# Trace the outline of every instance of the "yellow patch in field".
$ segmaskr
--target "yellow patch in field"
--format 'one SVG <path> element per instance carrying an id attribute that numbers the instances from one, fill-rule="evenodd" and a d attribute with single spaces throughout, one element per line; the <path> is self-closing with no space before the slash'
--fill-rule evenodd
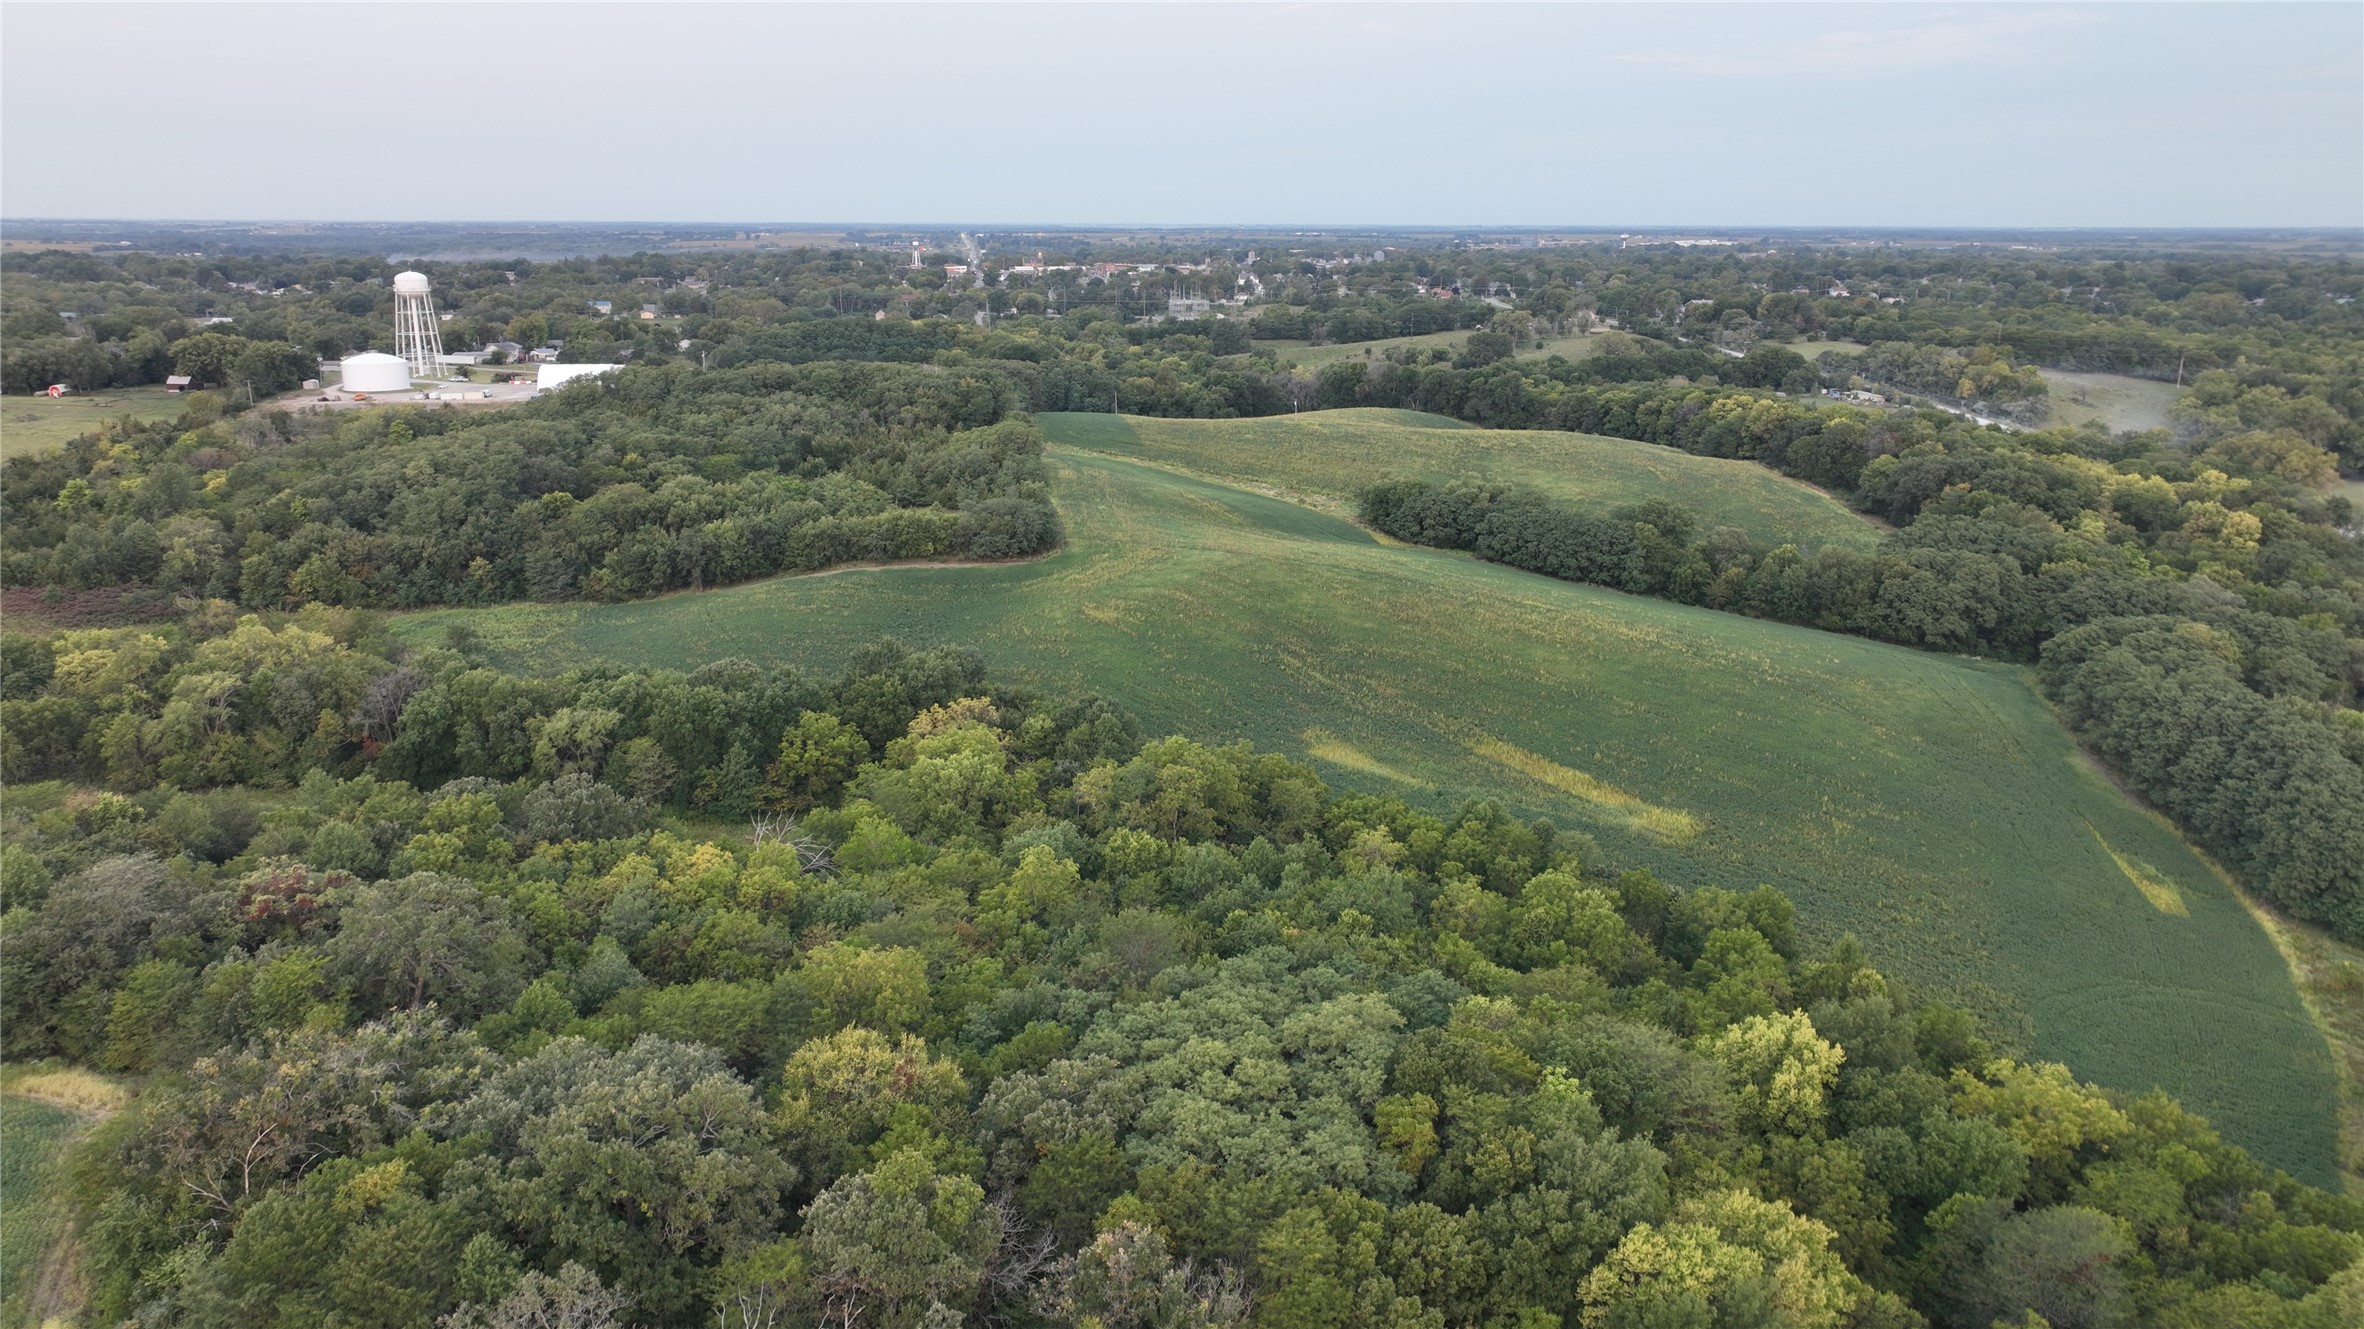
<path id="1" fill-rule="evenodd" d="M 2089 821 L 2088 828 L 2104 850 L 2153 907 L 2162 913 L 2180 917 L 2188 917 L 2189 911 L 2177 887 L 2165 880 L 2149 865 L 2128 858 L 2113 847 Z"/>
<path id="2" fill-rule="evenodd" d="M 129 1093 L 122 1086 L 82 1069 L 38 1072 L 17 1077 L 6 1083 L 4 1092 L 50 1106 L 85 1114 L 105 1114 L 120 1108 L 129 1101 Z"/>
<path id="3" fill-rule="evenodd" d="M 1419 784 L 1416 780 L 1340 739 L 1330 731 L 1320 728 L 1309 728 L 1302 733 L 1308 756 L 1342 768 L 1407 784 Z"/>
<path id="4" fill-rule="evenodd" d="M 1677 843 L 1693 839 L 1703 827 L 1698 817 L 1684 810 L 1659 806 L 1588 774 L 1495 738 L 1488 737 L 1469 741 L 1468 748 L 1477 755 L 1614 814 L 1653 836 Z"/>

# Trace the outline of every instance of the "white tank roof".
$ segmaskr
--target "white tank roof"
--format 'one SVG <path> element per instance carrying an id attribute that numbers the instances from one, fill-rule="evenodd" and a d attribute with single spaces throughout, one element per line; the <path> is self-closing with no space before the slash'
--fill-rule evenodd
<path id="1" fill-rule="evenodd" d="M 430 289 L 429 279 L 423 274 L 415 271 L 405 271 L 396 275 L 392 282 L 392 289 L 398 294 L 427 294 Z"/>
<path id="2" fill-rule="evenodd" d="M 392 392 L 407 389 L 411 382 L 407 363 L 399 357 L 378 352 L 364 352 L 344 359 L 341 364 L 341 387 L 348 391 L 364 393 Z"/>

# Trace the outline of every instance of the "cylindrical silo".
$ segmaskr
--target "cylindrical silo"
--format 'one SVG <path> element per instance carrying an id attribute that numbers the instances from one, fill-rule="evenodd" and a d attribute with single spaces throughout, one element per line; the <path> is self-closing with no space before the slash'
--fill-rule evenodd
<path id="1" fill-rule="evenodd" d="M 409 368 L 401 357 L 375 352 L 366 352 L 344 358 L 341 365 L 341 386 L 345 391 L 371 393 L 402 391 L 411 387 Z"/>

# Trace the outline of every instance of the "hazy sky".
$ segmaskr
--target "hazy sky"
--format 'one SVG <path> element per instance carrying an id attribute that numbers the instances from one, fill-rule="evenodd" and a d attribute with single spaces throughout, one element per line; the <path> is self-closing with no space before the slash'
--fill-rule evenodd
<path id="1" fill-rule="evenodd" d="M 34 217 L 1048 223 L 2138 226 L 2364 225 L 2364 4 L 1883 5 L 1157 5 L 35 4 L 0 5 L 0 215 Z"/>

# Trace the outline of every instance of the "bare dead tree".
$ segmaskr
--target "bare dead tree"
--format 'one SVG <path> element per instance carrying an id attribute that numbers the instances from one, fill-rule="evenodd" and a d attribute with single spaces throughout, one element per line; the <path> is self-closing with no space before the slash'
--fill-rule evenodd
<path id="1" fill-rule="evenodd" d="M 982 1281 L 984 1295 L 983 1316 L 988 1323 L 999 1324 L 1007 1322 L 1013 1309 L 1020 1306 L 1043 1274 L 1059 1262 L 1057 1235 L 1048 1229 L 1037 1230 L 1028 1225 L 1005 1194 L 988 1201 L 1000 1225 L 1001 1237 L 992 1256 L 985 1263 Z"/>
<path id="2" fill-rule="evenodd" d="M 779 843 L 791 847 L 797 854 L 800 873 L 811 876 L 826 877 L 834 874 L 836 867 L 830 848 L 803 833 L 795 818 L 759 812 L 750 817 L 749 831 L 752 844 Z"/>

